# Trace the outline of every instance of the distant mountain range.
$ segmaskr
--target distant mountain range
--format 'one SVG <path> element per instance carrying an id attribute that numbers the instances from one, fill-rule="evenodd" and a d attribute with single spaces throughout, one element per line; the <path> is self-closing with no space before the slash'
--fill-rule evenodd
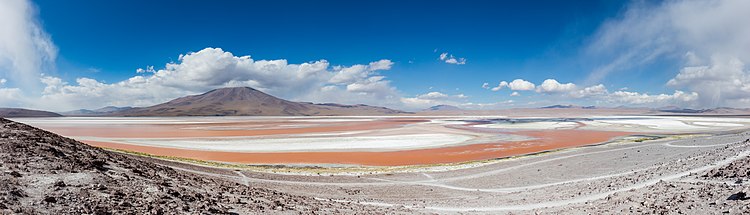
<path id="1" fill-rule="evenodd" d="M 674 106 L 666 106 L 668 107 L 663 107 L 656 109 L 660 112 L 676 114 L 698 114 L 709 115 L 713 114 L 720 115 L 743 115 L 750 114 L 750 109 L 746 108 L 737 108 L 721 107 L 709 109 L 693 109 L 681 108 Z"/>
<path id="2" fill-rule="evenodd" d="M 573 108 L 588 109 L 596 109 L 596 107 L 594 106 L 584 106 L 566 105 L 553 105 L 549 106 L 540 107 L 543 109 L 569 109 Z"/>
<path id="3" fill-rule="evenodd" d="M 294 102 L 278 98 L 249 87 L 234 87 L 213 90 L 203 94 L 187 96 L 175 99 L 168 102 L 148 107 L 134 108 L 113 112 L 107 115 L 118 116 L 333 116 L 356 115 L 383 115 L 406 114 L 410 112 L 360 104 L 356 105 L 345 105 L 329 103 L 323 104 L 317 104 L 306 102 Z"/>
<path id="4" fill-rule="evenodd" d="M 52 112 L 36 110 L 23 109 L 19 108 L 0 108 L 0 117 L 14 118 L 15 117 L 61 117 L 62 115 Z"/>
<path id="5" fill-rule="evenodd" d="M 318 104 L 307 102 L 295 102 L 281 99 L 249 87 L 218 88 L 202 94 L 182 97 L 157 105 L 146 107 L 118 107 L 110 106 L 92 110 L 85 109 L 63 112 L 61 114 L 45 111 L 16 108 L 0 108 L 0 117 L 46 117 L 73 116 L 363 116 L 413 114 L 415 113 L 362 104 L 348 105 L 329 103 Z M 654 108 L 639 108 L 622 106 L 610 108 L 606 107 L 566 105 L 559 104 L 535 108 L 526 108 L 514 109 L 521 111 L 525 109 L 531 111 L 535 109 L 547 109 L 559 111 L 567 111 L 588 112 L 593 111 L 626 112 L 630 114 L 661 115 L 750 115 L 750 108 L 735 108 L 723 107 L 708 109 L 690 109 L 673 106 Z M 508 114 L 504 112 L 510 110 L 464 110 L 458 107 L 450 105 L 436 105 L 419 112 L 427 115 L 436 114 Z"/>
<path id="6" fill-rule="evenodd" d="M 129 110 L 134 108 L 132 107 L 122 107 L 109 106 L 105 107 L 93 110 L 83 109 L 59 113 L 65 116 L 104 116 L 119 112 Z"/>
<path id="7" fill-rule="evenodd" d="M 450 105 L 438 105 L 422 110 L 425 111 L 461 111 L 462 109 L 458 107 Z"/>

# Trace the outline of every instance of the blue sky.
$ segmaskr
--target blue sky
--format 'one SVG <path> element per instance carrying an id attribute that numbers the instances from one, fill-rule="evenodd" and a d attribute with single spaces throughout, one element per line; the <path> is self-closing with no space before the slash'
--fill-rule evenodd
<path id="1" fill-rule="evenodd" d="M 463 106 L 467 108 L 495 107 L 492 103 L 511 103 L 515 106 L 533 106 L 558 103 L 613 106 L 621 105 L 652 106 L 675 104 L 696 107 L 745 104 L 720 99 L 706 100 L 689 87 L 686 81 L 666 84 L 689 66 L 685 56 L 692 52 L 709 67 L 712 59 L 725 50 L 706 50 L 681 43 L 651 42 L 660 38 L 666 40 L 685 31 L 664 21 L 662 27 L 647 24 L 680 17 L 653 17 L 641 15 L 659 11 L 668 11 L 700 1 L 635 2 L 627 1 L 586 1 L 573 3 L 558 1 L 330 1 L 310 2 L 288 1 L 143 1 L 39 0 L 33 1 L 11 0 L 27 4 L 30 25 L 39 27 L 55 49 L 50 66 L 36 69 L 44 79 L 36 91 L 53 87 L 41 95 L 50 97 L 53 90 L 82 92 L 80 78 L 89 78 L 101 84 L 115 84 L 136 76 L 148 77 L 149 73 L 136 73 L 137 69 L 153 66 L 155 71 L 167 70 L 167 63 L 181 64 L 180 55 L 189 55 L 213 46 L 238 57 L 248 55 L 256 61 L 284 59 L 293 65 L 325 60 L 331 77 L 340 72 L 336 66 L 346 68 L 386 59 L 392 63 L 385 69 L 362 70 L 360 79 L 343 82 L 300 80 L 301 85 L 284 86 L 315 91 L 326 87 L 352 91 L 354 85 L 374 84 L 369 77 L 382 76 L 378 92 L 356 91 L 357 95 L 372 94 L 377 96 L 360 100 L 339 98 L 320 92 L 305 94 L 280 90 L 269 77 L 260 78 L 245 70 L 243 79 L 234 80 L 256 87 L 266 88 L 284 99 L 364 103 L 410 109 L 441 103 Z M 178 94 L 195 93 L 209 87 L 238 85 L 229 78 L 194 89 L 162 85 L 175 88 L 175 94 L 166 95 L 153 93 L 135 96 L 137 102 L 105 101 L 83 105 L 147 105 Z M 8 89 L 19 88 L 27 98 L 40 93 L 23 87 L 7 66 L 1 75 Z M 517 90 L 507 87 L 496 91 L 490 90 L 502 81 L 510 82 L 520 78 L 535 85 L 533 89 Z M 466 64 L 452 64 L 439 57 L 444 53 L 458 60 L 464 59 Z M 539 89 L 546 79 L 554 79 L 557 84 L 547 90 Z M 18 101 L 7 105 L 44 106 L 34 102 Z M 589 93 L 583 91 L 600 84 L 607 89 Z M 216 70 L 214 76 L 223 76 L 237 71 Z M 746 53 L 730 55 L 743 63 Z M 671 95 L 666 101 L 648 96 Z M 719 1 L 728 4 L 742 4 L 735 1 Z M 644 31 L 644 37 L 631 32 Z M 397 97 L 393 102 L 378 102 Z M 510 96 L 514 91 L 522 96 Z M 743 64 L 740 73 L 746 72 Z"/>
<path id="2" fill-rule="evenodd" d="M 482 1 L 470 4 L 457 4 L 453 1 L 381 1 L 370 3 L 347 1 L 329 1 L 320 3 L 292 1 L 227 1 L 220 3 L 209 1 L 67 1 L 41 0 L 37 2 L 44 27 L 52 36 L 60 51 L 60 72 L 73 78 L 83 75 L 110 82 L 118 81 L 132 76 L 136 69 L 150 65 L 160 66 L 175 59 L 177 55 L 210 47 L 219 47 L 240 55 L 250 55 L 257 59 L 287 59 L 291 62 L 303 62 L 325 59 L 336 64 L 349 65 L 387 58 L 397 63 L 387 75 L 398 88 L 409 94 L 422 93 L 432 85 L 445 90 L 458 88 L 479 93 L 483 82 L 523 77 L 534 80 L 558 76 L 562 78 L 586 72 L 563 63 L 565 56 L 576 54 L 578 46 L 604 19 L 617 13 L 624 4 L 620 1 L 592 1 L 586 4 L 572 4 L 556 1 L 529 1 L 504 3 L 496 1 Z M 468 58 L 470 63 L 462 66 L 445 65 L 436 60 L 435 49 Z M 88 67 L 103 71 L 95 74 L 85 74 Z M 559 66 L 573 67 L 568 69 L 551 69 Z"/>

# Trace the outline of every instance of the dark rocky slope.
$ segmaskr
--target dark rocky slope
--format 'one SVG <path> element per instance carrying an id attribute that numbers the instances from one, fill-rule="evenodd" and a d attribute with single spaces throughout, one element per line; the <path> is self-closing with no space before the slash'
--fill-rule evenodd
<path id="1" fill-rule="evenodd" d="M 23 124 L 0 118 L 0 183 L 0 214 L 203 214 L 266 214 L 270 213 L 301 214 L 375 213 L 382 214 L 398 212 L 392 209 L 316 200 L 312 198 L 285 194 L 271 190 L 244 185 L 208 176 L 178 171 L 149 161 L 150 159 L 107 151 L 89 146 L 67 138 Z"/>

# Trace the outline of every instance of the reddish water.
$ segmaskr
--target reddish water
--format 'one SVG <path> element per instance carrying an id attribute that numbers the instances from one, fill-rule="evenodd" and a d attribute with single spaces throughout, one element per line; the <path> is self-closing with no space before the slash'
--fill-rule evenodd
<path id="1" fill-rule="evenodd" d="M 253 153 L 231 152 L 205 151 L 154 147 L 91 141 L 83 141 L 86 143 L 95 146 L 142 152 L 156 155 L 184 157 L 202 160 L 255 164 L 325 163 L 342 164 L 354 164 L 380 166 L 411 165 L 422 164 L 432 164 L 471 161 L 520 155 L 557 149 L 587 145 L 604 142 L 618 136 L 628 135 L 630 133 L 620 132 L 592 131 L 583 130 L 550 130 L 546 131 L 530 131 L 516 132 L 517 134 L 540 138 L 535 140 L 512 142 L 480 144 L 430 149 L 411 150 L 390 152 L 294 152 L 272 153 Z"/>
<path id="2" fill-rule="evenodd" d="M 586 145 L 604 142 L 616 137 L 631 134 L 624 132 L 616 132 L 581 130 L 518 131 L 512 133 L 537 138 L 529 141 L 491 143 L 428 149 L 382 152 L 300 152 L 254 153 L 207 151 L 155 147 L 92 141 L 82 141 L 88 144 L 95 146 L 135 151 L 157 155 L 182 157 L 203 160 L 253 164 L 285 164 L 298 163 L 317 164 L 321 163 L 342 164 L 354 164 L 380 166 L 429 164 L 460 162 L 505 157 Z M 391 119 L 361 122 L 306 122 L 274 121 L 198 124 L 162 125 L 117 125 L 95 126 L 41 126 L 47 129 L 65 136 L 82 136 L 112 138 L 140 138 L 207 137 L 247 136 L 351 131 L 393 128 L 419 122 L 425 122 L 425 119 L 412 119 L 400 120 Z M 216 130 L 184 129 L 203 126 L 255 127 L 255 129 L 237 130 Z M 465 130 L 469 127 L 458 126 Z"/>

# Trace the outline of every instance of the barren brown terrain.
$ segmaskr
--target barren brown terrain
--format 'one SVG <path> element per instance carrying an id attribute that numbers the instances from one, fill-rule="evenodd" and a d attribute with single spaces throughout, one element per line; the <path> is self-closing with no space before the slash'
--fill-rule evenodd
<path id="1" fill-rule="evenodd" d="M 264 214 L 268 213 L 291 214 L 335 214 L 358 213 L 380 214 L 411 213 L 407 210 L 328 201 L 290 194 L 229 180 L 224 178 L 191 173 L 156 164 L 150 159 L 107 151 L 22 124 L 0 118 L 0 186 L 0 214 Z"/>

